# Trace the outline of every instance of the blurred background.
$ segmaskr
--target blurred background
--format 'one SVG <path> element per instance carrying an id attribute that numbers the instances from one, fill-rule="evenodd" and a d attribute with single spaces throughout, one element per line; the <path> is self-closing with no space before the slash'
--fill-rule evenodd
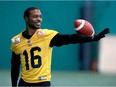
<path id="1" fill-rule="evenodd" d="M 89 21 L 93 26 L 95 30 L 95 34 L 97 34 L 105 28 L 108 27 L 110 28 L 110 34 L 108 34 L 106 38 L 103 39 L 98 42 L 94 42 L 82 44 L 73 44 L 67 45 L 60 47 L 54 47 L 53 51 L 52 62 L 52 84 L 55 86 L 63 86 L 61 87 L 68 86 L 78 86 L 76 87 L 83 86 L 116 86 L 116 55 L 115 51 L 116 47 L 115 42 L 116 44 L 116 10 L 115 12 L 116 6 L 116 1 L 102 1 L 98 0 L 98 1 L 87 0 L 83 1 L 84 0 L 78 1 L 74 0 L 56 0 L 58 1 L 52 0 L 46 0 L 26 1 L 28 0 L 23 1 L 17 0 L 13 1 L 7 0 L 8 1 L 3 0 L 5 1 L 0 1 L 0 28 L 1 26 L 0 42 L 0 86 L 11 86 L 10 73 L 10 69 L 11 49 L 10 51 L 11 38 L 25 29 L 25 23 L 23 19 L 23 11 L 29 7 L 34 6 L 39 7 L 42 13 L 43 22 L 42 23 L 42 28 L 46 28 L 56 30 L 61 33 L 65 34 L 69 34 L 76 33 L 74 29 L 74 21 L 77 19 L 85 19 Z"/>

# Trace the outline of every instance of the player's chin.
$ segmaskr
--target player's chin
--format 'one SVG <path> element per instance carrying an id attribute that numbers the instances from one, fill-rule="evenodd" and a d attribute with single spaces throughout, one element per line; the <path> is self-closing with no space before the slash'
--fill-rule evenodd
<path id="1" fill-rule="evenodd" d="M 33 26 L 36 28 L 34 29 L 40 29 L 40 27 L 42 26 L 38 25 Z"/>

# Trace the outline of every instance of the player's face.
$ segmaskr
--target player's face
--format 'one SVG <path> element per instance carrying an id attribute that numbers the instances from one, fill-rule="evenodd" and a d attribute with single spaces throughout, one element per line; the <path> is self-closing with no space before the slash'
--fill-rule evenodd
<path id="1" fill-rule="evenodd" d="M 40 10 L 36 9 L 35 10 L 31 10 L 30 13 L 30 14 L 28 18 L 28 22 L 27 23 L 30 28 L 35 29 L 39 29 L 41 25 L 42 19 Z"/>

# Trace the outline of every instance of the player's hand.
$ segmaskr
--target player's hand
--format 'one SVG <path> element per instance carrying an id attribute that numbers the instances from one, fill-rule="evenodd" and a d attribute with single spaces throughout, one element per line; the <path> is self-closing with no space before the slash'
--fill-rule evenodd
<path id="1" fill-rule="evenodd" d="M 96 41 L 101 40 L 99 39 L 106 37 L 104 36 L 110 32 L 110 29 L 108 28 L 106 28 L 98 34 L 94 36 L 93 35 L 93 40 Z"/>

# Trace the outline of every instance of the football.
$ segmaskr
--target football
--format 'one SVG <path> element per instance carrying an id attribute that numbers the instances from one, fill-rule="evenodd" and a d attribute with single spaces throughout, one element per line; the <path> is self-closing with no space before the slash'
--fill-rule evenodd
<path id="1" fill-rule="evenodd" d="M 82 19 L 77 19 L 76 21 L 75 19 L 74 25 L 75 31 L 80 34 L 89 36 L 93 36 L 95 33 L 94 29 L 91 23 L 86 20 Z"/>

